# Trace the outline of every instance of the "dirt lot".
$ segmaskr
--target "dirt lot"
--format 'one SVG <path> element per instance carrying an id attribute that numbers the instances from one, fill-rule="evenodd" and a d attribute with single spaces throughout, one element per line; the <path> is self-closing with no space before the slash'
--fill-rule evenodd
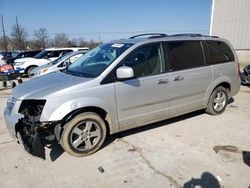
<path id="1" fill-rule="evenodd" d="M 234 102 L 229 105 L 225 113 L 219 116 L 212 116 L 208 115 L 202 111 L 192 113 L 180 117 L 128 131 L 110 137 L 106 142 L 105 146 L 98 152 L 91 156 L 83 158 L 75 158 L 70 156 L 62 150 L 60 146 L 54 145 L 46 149 L 46 160 L 39 159 L 31 156 L 22 150 L 15 140 L 11 139 L 6 129 L 3 117 L 3 111 L 5 107 L 7 98 L 10 95 L 11 89 L 0 89 L 0 187 L 89 187 L 184 187 L 193 187 L 198 184 L 201 187 L 230 187 L 245 188 L 250 186 L 250 88 L 242 86 L 239 94 L 234 97 Z"/>

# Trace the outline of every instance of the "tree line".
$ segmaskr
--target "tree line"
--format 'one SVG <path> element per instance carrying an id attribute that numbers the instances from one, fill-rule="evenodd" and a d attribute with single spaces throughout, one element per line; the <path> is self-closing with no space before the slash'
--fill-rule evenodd
<path id="1" fill-rule="evenodd" d="M 33 35 L 32 33 L 32 38 L 28 37 L 29 35 L 28 33 L 23 26 L 16 24 L 18 25 L 13 25 L 11 29 L 10 36 L 5 36 L 5 40 L 3 35 L 0 38 L 0 50 L 5 52 L 6 48 L 9 51 L 20 51 L 35 50 L 39 50 L 51 47 L 88 47 L 92 49 L 93 48 L 99 45 L 102 42 L 96 42 L 93 40 L 87 41 L 83 38 L 69 38 L 66 33 L 61 33 L 55 34 L 54 38 L 50 38 L 48 32 L 46 28 L 41 28 L 34 30 Z"/>

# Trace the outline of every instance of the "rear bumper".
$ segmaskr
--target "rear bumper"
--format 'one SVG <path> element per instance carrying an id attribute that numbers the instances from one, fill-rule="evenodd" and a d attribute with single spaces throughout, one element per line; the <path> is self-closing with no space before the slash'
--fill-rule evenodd
<path id="1" fill-rule="evenodd" d="M 235 81 L 231 83 L 231 87 L 230 96 L 231 97 L 237 94 L 240 90 L 241 85 L 241 81 L 242 80 L 239 79 L 235 80 Z"/>

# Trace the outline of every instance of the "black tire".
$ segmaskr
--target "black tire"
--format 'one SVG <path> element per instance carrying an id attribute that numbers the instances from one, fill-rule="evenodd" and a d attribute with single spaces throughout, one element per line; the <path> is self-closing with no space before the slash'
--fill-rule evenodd
<path id="1" fill-rule="evenodd" d="M 64 125 L 64 128 L 60 139 L 60 143 L 64 150 L 72 156 L 81 157 L 87 156 L 92 154 L 99 150 L 102 145 L 104 142 L 106 137 L 107 131 L 106 125 L 104 121 L 100 116 L 95 113 L 91 112 L 86 112 L 76 116 Z M 92 136 L 96 134 L 100 135 L 98 136 Z M 89 128 L 90 126 L 89 131 L 88 130 L 88 126 Z M 88 146 L 93 145 L 90 147 Z"/>
<path id="2" fill-rule="evenodd" d="M 222 86 L 218 86 L 218 87 L 214 89 L 214 90 L 210 96 L 207 106 L 206 111 L 209 114 L 213 115 L 217 115 L 222 114 L 225 110 L 228 103 L 228 93 L 227 89 Z M 220 95 L 225 97 L 225 100 L 221 99 L 221 101 L 222 102 L 218 102 L 217 106 L 216 105 L 217 102 L 215 102 Z M 219 107 L 218 106 L 219 103 L 221 103 Z M 222 96 L 221 98 L 223 98 Z M 219 99 L 217 100 L 219 101 Z"/>
<path id="3" fill-rule="evenodd" d="M 14 80 L 11 84 L 11 87 L 14 88 L 16 87 L 16 84 Z"/>
<path id="4" fill-rule="evenodd" d="M 3 81 L 3 86 L 4 88 L 7 87 L 7 82 L 5 81 Z"/>
<path id="5" fill-rule="evenodd" d="M 24 82 L 23 81 L 20 77 L 20 79 L 18 79 L 18 83 L 20 84 Z"/>

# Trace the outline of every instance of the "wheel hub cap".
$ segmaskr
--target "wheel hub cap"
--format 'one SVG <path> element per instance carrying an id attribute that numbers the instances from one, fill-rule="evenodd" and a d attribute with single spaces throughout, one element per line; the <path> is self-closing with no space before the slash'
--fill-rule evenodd
<path id="1" fill-rule="evenodd" d="M 101 133 L 100 128 L 96 122 L 92 121 L 88 120 L 90 121 L 83 121 L 77 124 L 73 129 L 70 135 L 70 143 L 72 146 L 74 148 L 78 150 L 83 151 L 89 150 L 91 149 L 97 144 L 101 137 Z"/>
<path id="2" fill-rule="evenodd" d="M 224 92 L 218 92 L 215 97 L 213 102 L 213 106 L 214 110 L 218 112 L 222 110 L 223 110 L 223 109 L 225 106 L 227 101 L 226 100 L 226 96 Z"/>

